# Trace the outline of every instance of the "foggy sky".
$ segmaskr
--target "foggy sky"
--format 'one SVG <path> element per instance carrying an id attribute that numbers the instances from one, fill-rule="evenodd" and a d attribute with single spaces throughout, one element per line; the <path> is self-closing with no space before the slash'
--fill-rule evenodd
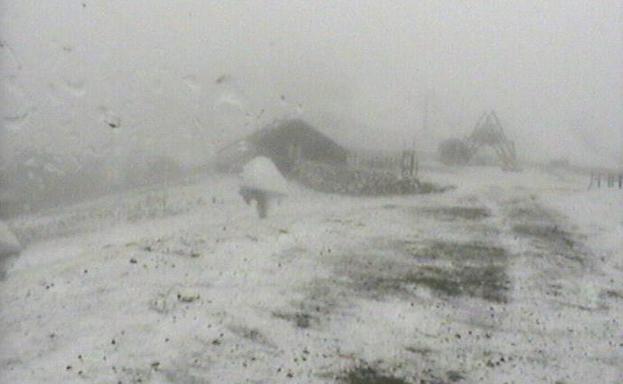
<path id="1" fill-rule="evenodd" d="M 165 151 L 187 162 L 200 163 L 221 146 L 277 117 L 300 115 L 343 143 L 360 147 L 401 149 L 415 140 L 419 149 L 432 149 L 441 138 L 467 135 L 482 111 L 496 109 L 510 137 L 516 141 L 519 157 L 534 159 L 567 156 L 575 162 L 610 165 L 620 163 L 623 138 L 623 4 L 619 1 L 271 1 L 257 1 L 81 0 L 0 0 L 0 33 L 2 138 L 10 151 L 26 146 L 62 153 L 140 153 L 144 151 Z M 427 130 L 422 126 L 424 106 L 430 111 Z M 109 121 L 119 122 L 119 128 L 111 129 Z"/>

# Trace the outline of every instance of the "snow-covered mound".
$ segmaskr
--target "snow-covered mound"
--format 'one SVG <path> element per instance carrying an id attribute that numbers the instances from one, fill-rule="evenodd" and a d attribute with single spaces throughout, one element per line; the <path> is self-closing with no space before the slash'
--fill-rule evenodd
<path id="1" fill-rule="evenodd" d="M 288 194 L 288 186 L 287 182 L 276 166 L 269 158 L 260 156 L 255 158 L 245 165 L 241 174 L 243 187 L 263 190 L 268 192 L 272 192 L 280 194 Z"/>

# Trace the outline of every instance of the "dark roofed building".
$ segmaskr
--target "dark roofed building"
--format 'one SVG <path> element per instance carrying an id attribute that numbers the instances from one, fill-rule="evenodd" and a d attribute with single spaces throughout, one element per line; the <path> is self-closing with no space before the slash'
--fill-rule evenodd
<path id="1" fill-rule="evenodd" d="M 226 169 L 228 165 L 238 168 L 241 159 L 246 160 L 254 156 L 265 156 L 271 158 L 282 173 L 288 174 L 298 161 L 313 161 L 334 164 L 347 164 L 348 151 L 330 138 L 304 121 L 297 119 L 276 122 L 254 133 L 242 140 L 221 150 L 217 161 L 221 169 Z"/>

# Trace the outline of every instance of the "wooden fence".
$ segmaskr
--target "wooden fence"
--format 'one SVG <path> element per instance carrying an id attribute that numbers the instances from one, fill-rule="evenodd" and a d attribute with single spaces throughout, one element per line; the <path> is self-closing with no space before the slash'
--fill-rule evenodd
<path id="1" fill-rule="evenodd" d="M 588 189 L 597 188 L 614 188 L 623 189 L 623 173 L 603 172 L 591 172 L 590 180 L 589 184 Z"/>
<path id="2" fill-rule="evenodd" d="M 350 152 L 347 161 L 349 166 L 358 169 L 377 170 L 381 170 L 393 173 L 403 178 L 416 178 L 418 171 L 418 162 L 414 151 L 409 150 L 398 152 Z"/>

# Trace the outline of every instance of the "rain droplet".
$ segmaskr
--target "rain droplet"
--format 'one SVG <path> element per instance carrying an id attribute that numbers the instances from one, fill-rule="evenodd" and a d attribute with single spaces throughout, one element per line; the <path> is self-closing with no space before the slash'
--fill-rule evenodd
<path id="1" fill-rule="evenodd" d="M 2 119 L 8 130 L 15 131 L 21 129 L 32 113 L 33 109 L 29 99 L 26 93 L 20 84 L 16 81 L 15 77 L 10 77 L 3 81 L 2 86 L 3 90 L 0 92 L 6 96 L 6 98 L 0 110 L 2 111 Z"/>
<path id="2" fill-rule="evenodd" d="M 85 81 L 82 79 L 73 79 L 63 78 L 63 85 L 66 91 L 67 91 L 71 94 L 76 97 L 82 97 L 85 93 Z"/>
<path id="3" fill-rule="evenodd" d="M 304 108 L 302 104 L 300 102 L 298 105 L 297 103 L 296 112 L 298 116 L 299 116 L 303 115 L 304 111 Z"/>
<path id="4" fill-rule="evenodd" d="M 231 108 L 240 110 L 244 110 L 243 109 L 244 102 L 235 94 L 231 92 L 223 92 L 217 100 L 215 104 L 215 108 Z"/>
<path id="5" fill-rule="evenodd" d="M 224 74 L 220 76 L 215 80 L 216 85 L 217 84 L 222 84 L 228 82 L 232 79 L 230 75 L 226 74 Z"/>
<path id="6" fill-rule="evenodd" d="M 100 119 L 100 121 L 107 125 L 108 127 L 113 129 L 114 130 L 120 128 L 121 124 L 121 118 L 117 115 L 109 111 L 104 107 L 99 107 L 102 112 Z"/>
<path id="7" fill-rule="evenodd" d="M 198 81 L 197 80 L 196 76 L 192 75 L 189 75 L 182 78 L 187 87 L 191 90 L 195 92 L 197 92 L 201 87 Z"/>
<path id="8" fill-rule="evenodd" d="M 24 112 L 24 113 L 17 115 L 13 115 L 5 116 L 4 119 L 7 129 L 11 131 L 16 131 L 20 129 L 31 114 L 28 112 Z"/>

